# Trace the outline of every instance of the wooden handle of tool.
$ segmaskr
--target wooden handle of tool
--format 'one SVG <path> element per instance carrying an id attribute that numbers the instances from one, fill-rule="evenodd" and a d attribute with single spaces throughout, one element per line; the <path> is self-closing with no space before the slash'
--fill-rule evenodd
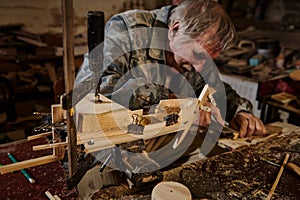
<path id="1" fill-rule="evenodd" d="M 270 200 L 277 186 L 277 184 L 278 184 L 284 169 L 284 168 L 288 161 L 290 155 L 288 154 L 287 153 L 282 164 L 279 171 L 275 181 L 273 184 L 273 185 L 266 199 L 266 200 Z"/>
<path id="2" fill-rule="evenodd" d="M 293 163 L 288 163 L 286 164 L 286 168 L 287 168 L 292 171 L 295 172 L 299 177 L 300 175 L 300 167 L 296 165 Z"/>

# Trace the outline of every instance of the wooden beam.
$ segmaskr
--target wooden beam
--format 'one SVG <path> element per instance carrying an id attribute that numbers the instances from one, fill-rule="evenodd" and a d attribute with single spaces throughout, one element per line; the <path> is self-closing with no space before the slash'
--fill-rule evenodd
<path id="1" fill-rule="evenodd" d="M 74 49 L 73 20 L 73 0 L 62 0 L 62 4 L 63 26 L 63 35 L 64 65 L 65 89 L 66 94 L 68 94 L 72 91 L 74 84 L 75 78 L 74 55 Z M 76 132 L 74 124 L 71 110 L 67 110 L 67 119 L 68 141 L 68 159 L 69 175 L 72 176 L 77 170 L 77 147 Z"/>

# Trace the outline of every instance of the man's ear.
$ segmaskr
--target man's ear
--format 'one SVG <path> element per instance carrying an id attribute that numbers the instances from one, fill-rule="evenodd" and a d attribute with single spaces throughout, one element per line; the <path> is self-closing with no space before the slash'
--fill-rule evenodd
<path id="1" fill-rule="evenodd" d="M 168 36 L 169 40 L 172 40 L 178 31 L 179 29 L 179 21 L 175 21 L 172 25 L 169 26 Z"/>

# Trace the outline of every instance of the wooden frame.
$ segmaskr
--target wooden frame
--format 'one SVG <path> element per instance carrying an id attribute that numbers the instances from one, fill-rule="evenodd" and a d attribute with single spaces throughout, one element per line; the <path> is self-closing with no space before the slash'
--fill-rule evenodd
<path id="1" fill-rule="evenodd" d="M 27 168 L 45 164 L 61 160 L 64 156 L 65 152 L 65 146 L 68 146 L 67 145 L 66 141 L 62 143 L 46 144 L 46 145 L 33 146 L 33 150 L 39 150 L 52 148 L 53 154 L 37 158 L 21 161 L 19 162 L 6 165 L 0 167 L 0 173 L 2 174 Z M 64 112 L 62 109 L 61 105 L 52 105 L 51 108 L 52 118 L 52 122 L 58 122 L 62 121 L 64 116 Z M 32 140 L 52 135 L 53 141 L 55 141 L 55 139 L 60 139 L 55 135 L 54 130 L 54 129 L 50 132 L 48 132 L 28 137 L 27 140 Z"/>

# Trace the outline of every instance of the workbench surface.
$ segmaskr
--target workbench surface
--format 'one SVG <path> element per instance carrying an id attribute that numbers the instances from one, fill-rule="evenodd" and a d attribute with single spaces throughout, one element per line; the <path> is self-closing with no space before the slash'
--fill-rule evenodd
<path id="1" fill-rule="evenodd" d="M 73 200 L 78 199 L 78 195 L 75 189 L 68 190 L 66 180 L 67 177 L 66 172 L 59 161 L 58 161 L 25 169 L 29 174 L 35 181 L 35 183 L 30 183 L 20 171 L 9 172 L 4 174 L 0 174 L 0 200 L 7 200 L 9 199 L 14 200 L 46 200 L 50 199 L 45 195 L 45 191 L 49 191 L 52 195 L 56 195 L 60 198 L 64 200 Z M 47 155 L 52 154 L 52 150 L 49 149 L 37 151 L 33 151 L 31 147 L 38 145 L 45 144 L 49 141 L 45 138 L 40 138 L 32 141 L 22 140 L 10 143 L 0 145 L 0 160 L 2 165 L 12 164 L 12 161 L 8 158 L 7 153 L 13 154 L 15 158 L 19 161 L 27 160 Z"/>
<path id="2" fill-rule="evenodd" d="M 254 145 L 241 147 L 235 150 L 210 157 L 185 165 L 163 171 L 164 177 L 164 181 L 175 181 L 183 184 L 188 187 L 193 196 L 193 199 L 201 199 L 205 198 L 210 199 L 265 199 L 269 192 L 278 174 L 280 168 L 261 161 L 262 158 L 272 161 L 281 165 L 283 159 L 288 152 L 290 155 L 290 161 L 300 166 L 300 154 L 296 153 L 277 150 L 273 147 L 279 147 L 285 149 L 300 151 L 300 127 L 278 122 L 273 125 L 282 127 L 283 129 L 281 134 L 266 141 Z M 101 189 L 93 195 L 92 199 L 117 199 L 122 200 L 131 199 L 142 200 L 151 199 L 152 188 L 141 190 L 129 189 L 125 182 L 124 184 Z M 299 199 L 300 195 L 300 177 L 295 174 L 285 169 L 271 199 Z"/>

